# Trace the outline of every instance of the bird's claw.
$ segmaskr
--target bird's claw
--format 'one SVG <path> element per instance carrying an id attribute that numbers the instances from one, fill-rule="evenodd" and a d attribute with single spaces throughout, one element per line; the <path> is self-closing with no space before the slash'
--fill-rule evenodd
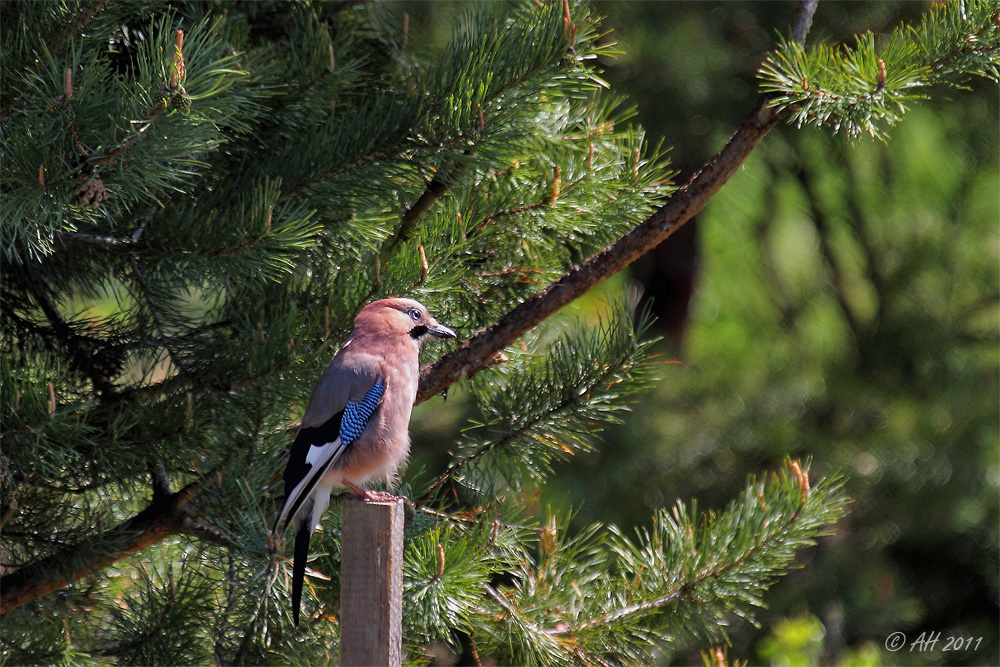
<path id="1" fill-rule="evenodd" d="M 357 486 L 352 483 L 345 481 L 346 486 L 353 492 L 345 497 L 372 502 L 394 502 L 402 498 L 386 491 L 376 491 Z"/>

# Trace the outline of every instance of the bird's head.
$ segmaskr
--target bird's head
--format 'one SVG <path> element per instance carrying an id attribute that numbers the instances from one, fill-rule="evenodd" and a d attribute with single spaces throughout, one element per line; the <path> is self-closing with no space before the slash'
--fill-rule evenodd
<path id="1" fill-rule="evenodd" d="M 360 328 L 393 336 L 408 336 L 418 345 L 422 344 L 428 337 L 455 338 L 457 334 L 451 329 L 438 323 L 428 312 L 425 306 L 415 300 L 404 298 L 389 298 L 375 301 L 364 307 L 357 317 L 355 325 L 356 330 Z"/>

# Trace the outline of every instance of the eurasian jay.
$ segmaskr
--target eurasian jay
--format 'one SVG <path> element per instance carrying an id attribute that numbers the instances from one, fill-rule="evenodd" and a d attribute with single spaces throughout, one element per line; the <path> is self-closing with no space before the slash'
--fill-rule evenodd
<path id="1" fill-rule="evenodd" d="M 285 500 L 272 532 L 277 536 L 293 522 L 296 530 L 293 567 L 292 604 L 294 623 L 298 624 L 302 587 L 311 534 L 328 506 L 333 487 L 346 487 L 365 498 L 378 497 L 377 493 L 361 488 L 372 479 L 392 482 L 409 453 L 408 424 L 418 388 L 420 347 L 429 336 L 454 338 L 457 334 L 436 322 L 422 304 L 410 299 L 390 298 L 369 303 L 357 316 L 353 331 L 323 373 L 314 389 L 292 447 L 284 475 Z"/>

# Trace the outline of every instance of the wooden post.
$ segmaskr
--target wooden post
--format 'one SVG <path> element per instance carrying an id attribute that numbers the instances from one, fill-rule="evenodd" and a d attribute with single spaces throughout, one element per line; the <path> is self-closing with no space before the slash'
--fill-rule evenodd
<path id="1" fill-rule="evenodd" d="M 342 532 L 340 665 L 344 666 L 381 665 L 392 667 L 402 665 L 402 579 L 404 508 L 402 498 L 394 501 L 349 500 L 345 503 Z"/>

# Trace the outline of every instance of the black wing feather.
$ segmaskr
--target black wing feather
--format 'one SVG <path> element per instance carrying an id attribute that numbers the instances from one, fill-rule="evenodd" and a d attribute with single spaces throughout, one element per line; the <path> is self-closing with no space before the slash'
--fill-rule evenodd
<path id="1" fill-rule="evenodd" d="M 300 428 L 291 448 L 290 456 L 283 475 L 285 494 L 282 507 L 286 504 L 294 488 L 308 475 L 313 465 L 307 462 L 307 457 L 311 446 L 321 446 L 329 442 L 335 441 L 339 436 L 343 411 L 339 411 L 322 424 L 316 427 Z M 285 525 L 279 526 L 277 520 L 272 532 L 276 535 L 287 527 L 288 522 L 294 517 L 309 494 L 307 492 L 300 495 L 298 506 L 293 508 L 288 512 Z"/>

